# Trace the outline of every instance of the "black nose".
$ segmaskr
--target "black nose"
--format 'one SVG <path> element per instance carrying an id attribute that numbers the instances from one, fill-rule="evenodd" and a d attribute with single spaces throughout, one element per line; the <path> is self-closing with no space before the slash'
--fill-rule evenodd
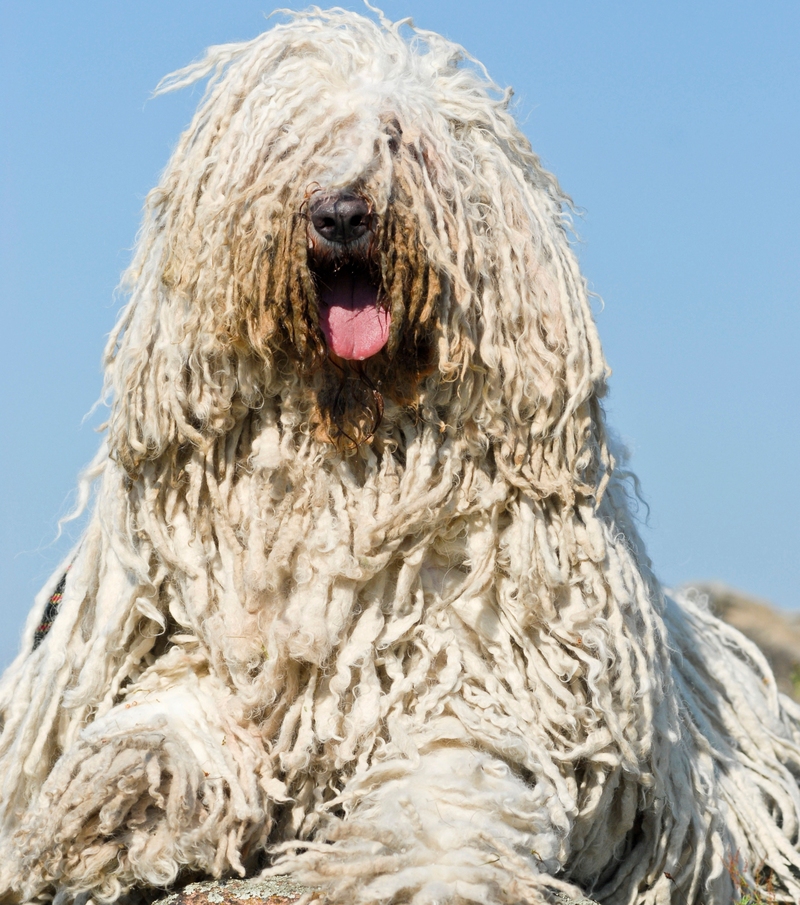
<path id="1" fill-rule="evenodd" d="M 347 244 L 359 239 L 367 233 L 371 225 L 371 217 L 368 203 L 362 198 L 350 192 L 319 192 L 309 202 L 309 215 L 315 231 L 325 239 L 332 243 Z"/>

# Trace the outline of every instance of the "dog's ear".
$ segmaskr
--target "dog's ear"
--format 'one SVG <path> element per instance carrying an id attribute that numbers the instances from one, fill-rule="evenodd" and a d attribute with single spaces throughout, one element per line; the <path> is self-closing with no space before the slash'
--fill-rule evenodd
<path id="1" fill-rule="evenodd" d="M 136 258 L 124 278 L 131 297 L 108 343 L 105 356 L 107 397 L 113 402 L 108 426 L 110 454 L 133 478 L 145 461 L 157 459 L 169 451 L 171 460 L 180 456 L 182 447 L 209 447 L 220 437 L 229 432 L 247 409 L 260 405 L 270 369 L 239 336 L 231 296 L 235 281 L 225 278 L 226 262 L 207 262 L 203 248 L 197 249 L 198 259 L 191 270 L 186 262 L 191 256 L 192 233 L 182 234 L 164 222 L 170 203 L 170 195 L 159 188 L 150 198 Z M 227 299 L 219 288 L 226 283 L 230 288 Z"/>
<path id="2" fill-rule="evenodd" d="M 477 357 L 483 369 L 481 418 L 493 442 L 496 462 L 509 480 L 544 496 L 554 493 L 571 503 L 574 495 L 599 496 L 612 464 L 605 444 L 604 419 L 600 405 L 609 372 L 603 356 L 585 283 L 569 240 L 569 200 L 531 152 L 518 146 L 515 154 L 508 151 L 497 162 L 498 171 L 488 181 L 493 191 L 483 215 L 488 246 L 482 246 L 483 261 L 475 268 L 477 305 Z"/>
<path id="3" fill-rule="evenodd" d="M 489 116 L 478 122 L 450 122 L 449 146 L 419 130 L 407 129 L 403 139 L 416 145 L 405 158 L 413 175 L 405 181 L 418 184 L 421 242 L 442 278 L 437 387 L 431 398 L 439 412 L 446 412 L 450 428 L 472 436 L 476 445 L 491 443 L 497 465 L 507 479 L 539 497 L 556 493 L 570 503 L 577 494 L 593 496 L 601 491 L 612 463 L 606 448 L 600 402 L 608 373 L 590 307 L 586 286 L 570 243 L 569 199 L 542 165 L 500 101 Z"/>

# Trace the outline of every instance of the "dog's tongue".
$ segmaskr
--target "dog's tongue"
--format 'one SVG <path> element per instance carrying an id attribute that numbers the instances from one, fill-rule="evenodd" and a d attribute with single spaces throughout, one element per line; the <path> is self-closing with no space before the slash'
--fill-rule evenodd
<path id="1" fill-rule="evenodd" d="M 376 288 L 371 284 L 366 274 L 344 270 L 327 275 L 320 283 L 320 325 L 329 349 L 343 359 L 361 361 L 374 355 L 382 349 L 388 340 L 391 317 L 390 312 L 379 306 Z"/>

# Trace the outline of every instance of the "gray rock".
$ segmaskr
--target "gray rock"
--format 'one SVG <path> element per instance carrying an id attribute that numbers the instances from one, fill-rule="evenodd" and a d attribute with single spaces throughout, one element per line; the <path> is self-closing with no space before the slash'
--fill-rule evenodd
<path id="1" fill-rule="evenodd" d="M 243 905 L 260 905 L 264 903 L 271 905 L 287 905 L 307 894 L 312 894 L 316 891 L 297 883 L 287 875 L 267 878 L 213 880 L 194 882 L 155 901 L 152 905 Z"/>
<path id="2" fill-rule="evenodd" d="M 192 883 L 183 888 L 155 901 L 152 905 L 289 905 L 307 894 L 313 899 L 316 890 L 300 885 L 287 876 L 264 879 L 257 878 L 241 880 L 237 879 L 204 881 Z M 558 891 L 554 896 L 559 905 L 597 905 L 595 901 L 585 898 L 574 899 Z"/>

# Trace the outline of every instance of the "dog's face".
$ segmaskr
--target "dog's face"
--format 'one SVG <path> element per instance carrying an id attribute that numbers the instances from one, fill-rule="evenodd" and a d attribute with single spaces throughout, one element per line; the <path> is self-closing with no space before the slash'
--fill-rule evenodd
<path id="1" fill-rule="evenodd" d="M 256 328 L 249 336 L 255 346 L 268 336 L 300 369 L 308 381 L 314 401 L 317 436 L 349 451 L 376 435 L 384 413 L 384 398 L 400 408 L 415 403 L 421 380 L 435 369 L 435 357 L 440 326 L 437 317 L 447 282 L 418 247 L 419 228 L 400 175 L 394 173 L 386 209 L 379 215 L 367 184 L 335 189 L 312 186 L 300 208 L 299 236 L 305 238 L 305 261 L 300 253 L 294 265 L 299 274 L 275 292 L 276 286 L 255 300 Z M 394 165 L 399 152 L 401 128 L 393 122 L 389 147 Z M 258 315 L 270 318 L 270 325 L 258 324 Z"/>
<path id="2" fill-rule="evenodd" d="M 407 217 L 403 224 L 392 223 L 399 200 L 391 197 L 387 214 L 379 218 L 369 197 L 359 191 L 318 189 L 311 194 L 306 207 L 307 265 L 314 293 L 308 308 L 312 316 L 308 329 L 317 332 L 319 345 L 323 347 L 315 393 L 322 436 L 348 449 L 371 439 L 381 424 L 385 395 L 399 405 L 413 402 L 420 379 L 433 368 L 440 279 L 424 260 L 410 260 L 408 241 L 401 240 L 403 229 L 413 237 L 415 230 Z M 407 278 L 415 273 L 422 276 L 415 281 Z"/>
<path id="3" fill-rule="evenodd" d="M 490 444 L 513 470 L 525 466 L 537 446 L 556 443 L 556 465 L 535 464 L 523 484 L 554 484 L 556 470 L 570 470 L 559 482 L 575 487 L 590 458 L 592 416 L 584 411 L 569 445 L 556 435 L 601 390 L 606 373 L 580 274 L 565 238 L 564 197 L 512 120 L 507 101 L 458 48 L 435 35 L 420 34 L 410 43 L 395 29 L 334 11 L 295 20 L 239 47 L 234 57 L 223 47 L 174 79 L 177 86 L 213 73 L 206 97 L 152 195 L 137 258 L 127 278 L 133 297 L 109 356 L 110 378 L 116 400 L 110 431 L 112 452 L 130 474 L 177 446 L 213 444 L 267 399 L 296 414 L 290 429 L 333 451 L 352 451 L 371 441 L 396 447 L 417 423 L 435 424 L 443 435 L 464 437 L 470 455 L 483 455 Z"/>
<path id="4" fill-rule="evenodd" d="M 435 370 L 438 339 L 441 329 L 438 317 L 448 279 L 429 259 L 420 243 L 421 231 L 401 168 L 397 166 L 398 149 L 389 142 L 391 174 L 389 196 L 379 212 L 365 179 L 344 188 L 324 188 L 315 183 L 295 198 L 291 215 L 277 228 L 278 248 L 265 245 L 243 269 L 235 283 L 242 288 L 237 300 L 241 313 L 239 336 L 265 361 L 285 361 L 306 384 L 310 401 L 310 428 L 317 437 L 349 452 L 373 438 L 383 419 L 384 399 L 398 408 L 415 404 L 422 379 Z M 401 131 L 395 123 L 391 132 L 396 135 Z"/>

